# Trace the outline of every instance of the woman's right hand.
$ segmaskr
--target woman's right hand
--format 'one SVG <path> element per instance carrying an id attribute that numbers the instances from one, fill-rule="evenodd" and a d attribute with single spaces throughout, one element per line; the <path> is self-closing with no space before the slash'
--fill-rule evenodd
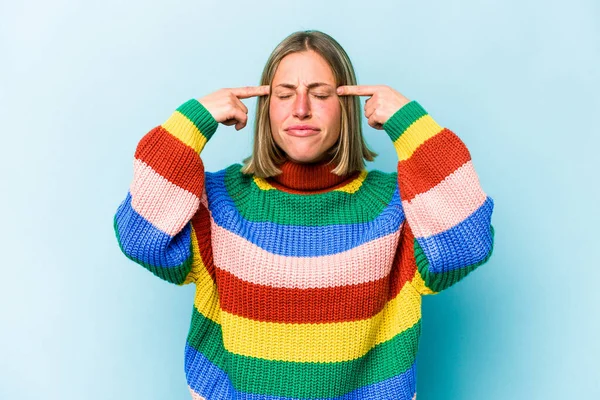
<path id="1" fill-rule="evenodd" d="M 268 95 L 270 92 L 270 85 L 264 85 L 262 86 L 251 86 L 236 88 L 224 88 L 207 95 L 198 100 L 210 113 L 217 122 L 230 126 L 234 124 L 238 131 L 246 126 L 248 109 L 239 99 Z"/>

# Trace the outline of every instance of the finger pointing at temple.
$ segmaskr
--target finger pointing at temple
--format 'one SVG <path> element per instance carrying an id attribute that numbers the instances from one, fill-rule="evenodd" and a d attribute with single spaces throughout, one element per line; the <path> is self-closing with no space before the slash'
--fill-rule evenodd
<path id="1" fill-rule="evenodd" d="M 270 85 L 264 85 L 262 86 L 251 86 L 236 88 L 231 89 L 232 93 L 237 97 L 243 99 L 257 96 L 261 96 L 268 95 L 270 91 Z"/>
<path id="2" fill-rule="evenodd" d="M 337 87 L 337 95 L 347 95 L 368 96 L 372 96 L 376 91 L 381 90 L 381 86 L 367 85 L 346 85 Z"/>
<path id="3" fill-rule="evenodd" d="M 365 115 L 369 121 L 369 125 L 377 129 L 382 129 L 385 122 L 396 112 L 405 105 L 411 101 L 399 92 L 387 85 L 340 85 L 336 91 L 339 96 L 371 96 L 365 103 Z"/>

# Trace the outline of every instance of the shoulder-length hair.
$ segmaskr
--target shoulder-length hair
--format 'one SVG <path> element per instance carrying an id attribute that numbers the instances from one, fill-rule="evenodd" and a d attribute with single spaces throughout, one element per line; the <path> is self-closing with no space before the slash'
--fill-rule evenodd
<path id="1" fill-rule="evenodd" d="M 284 57 L 292 53 L 308 51 L 314 51 L 324 58 L 332 69 L 336 85 L 357 85 L 354 68 L 346 52 L 337 41 L 330 36 L 322 32 L 314 30 L 307 30 L 293 33 L 280 42 L 270 55 L 263 70 L 259 85 L 271 85 L 277 68 Z M 327 156 L 331 159 L 331 163 L 336 166 L 332 173 L 342 176 L 365 169 L 365 160 L 372 161 L 378 154 L 368 148 L 362 133 L 360 99 L 356 96 L 338 96 L 341 107 L 341 131 L 338 140 L 327 151 Z M 253 174 L 258 177 L 265 178 L 271 177 L 282 172 L 277 166 L 287 159 L 285 152 L 276 144 L 272 136 L 269 114 L 270 95 L 258 97 L 254 129 L 254 139 L 252 155 L 243 160 L 243 166 L 240 171 L 245 174 Z"/>

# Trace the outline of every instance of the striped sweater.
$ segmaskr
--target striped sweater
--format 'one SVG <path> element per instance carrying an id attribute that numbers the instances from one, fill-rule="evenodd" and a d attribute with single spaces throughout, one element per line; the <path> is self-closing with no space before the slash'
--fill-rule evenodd
<path id="1" fill-rule="evenodd" d="M 279 176 L 266 179 L 240 173 L 241 163 L 216 172 L 205 172 L 200 153 L 217 129 L 217 121 L 195 98 L 182 104 L 163 124 L 152 129 L 141 139 L 135 152 L 133 180 L 114 217 L 114 229 L 122 253 L 160 278 L 177 285 L 195 283 L 195 297 L 185 349 L 185 372 L 192 399 L 233 399 L 262 400 L 291 399 L 416 399 L 416 359 L 421 328 L 421 295 L 435 294 L 453 285 L 491 257 L 495 233 L 491 223 L 493 200 L 482 191 L 469 152 L 462 141 L 450 130 L 437 124 L 418 102 L 412 101 L 396 112 L 383 126 L 393 143 L 398 156 L 397 170 L 391 173 L 362 170 L 340 178 L 324 163 L 298 165 L 286 161 Z"/>

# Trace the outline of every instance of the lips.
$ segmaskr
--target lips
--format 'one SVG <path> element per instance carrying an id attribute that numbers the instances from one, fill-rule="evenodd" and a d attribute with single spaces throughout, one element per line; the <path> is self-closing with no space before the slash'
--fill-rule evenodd
<path id="1" fill-rule="evenodd" d="M 320 129 L 314 126 L 308 125 L 295 125 L 287 128 L 285 130 L 288 134 L 292 136 L 303 137 L 312 136 L 318 134 L 320 131 Z"/>

